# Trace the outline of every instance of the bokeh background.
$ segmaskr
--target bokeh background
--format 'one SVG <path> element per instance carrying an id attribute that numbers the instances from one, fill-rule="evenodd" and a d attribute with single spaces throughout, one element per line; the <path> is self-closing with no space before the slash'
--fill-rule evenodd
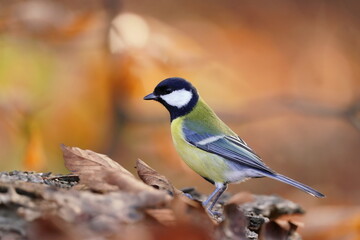
<path id="1" fill-rule="evenodd" d="M 156 84 L 164 78 L 178 76 L 190 80 L 210 106 L 275 170 L 314 187 L 327 195 L 326 199 L 315 199 L 287 185 L 267 179 L 257 179 L 229 187 L 229 192 L 248 191 L 257 194 L 278 194 L 299 203 L 307 209 L 308 214 L 299 220 L 306 223 L 302 233 L 305 239 L 360 239 L 360 182 L 359 178 L 360 160 L 360 3 L 355 0 L 314 1 L 288 0 L 257 1 L 251 0 L 200 1 L 92 0 L 62 1 L 38 0 L 0 0 L 0 171 L 24 170 L 66 173 L 59 145 L 63 143 L 107 154 L 133 172 L 136 159 L 140 158 L 172 181 L 177 188 L 192 186 L 208 194 L 214 188 L 184 165 L 172 147 L 168 112 L 156 102 L 145 102 L 141 98 L 152 91 Z"/>

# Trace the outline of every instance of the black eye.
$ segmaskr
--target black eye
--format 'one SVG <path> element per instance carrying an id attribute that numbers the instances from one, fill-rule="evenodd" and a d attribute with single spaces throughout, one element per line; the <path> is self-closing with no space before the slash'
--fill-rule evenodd
<path id="1" fill-rule="evenodd" d="M 172 90 L 171 88 L 167 88 L 164 90 L 164 94 L 169 94 L 173 91 Z"/>

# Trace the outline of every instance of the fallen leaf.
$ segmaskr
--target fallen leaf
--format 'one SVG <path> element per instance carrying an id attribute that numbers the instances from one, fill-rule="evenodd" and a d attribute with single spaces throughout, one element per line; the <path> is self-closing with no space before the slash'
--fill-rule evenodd
<path id="1" fill-rule="evenodd" d="M 111 159 L 107 155 L 97 153 L 90 150 L 83 150 L 79 148 L 75 147 L 69 147 L 62 144 L 61 147 L 62 150 L 66 168 L 73 172 L 78 173 L 80 175 L 84 173 L 93 173 L 97 171 L 104 169 L 102 168 L 109 169 L 113 169 L 120 173 L 129 175 L 133 177 L 133 175 L 119 164 Z"/>
<path id="2" fill-rule="evenodd" d="M 141 160 L 139 158 L 136 163 L 136 166 L 137 172 L 141 180 L 148 185 L 149 185 L 157 189 L 165 191 L 171 195 L 172 196 L 179 194 L 183 194 L 181 191 L 175 188 L 174 187 L 166 177 L 160 174 Z"/>
<path id="3" fill-rule="evenodd" d="M 116 171 L 112 170 L 106 170 L 104 169 L 102 173 L 98 173 L 102 176 L 101 180 L 110 185 L 117 187 L 118 190 L 122 190 L 122 191 L 135 193 L 144 192 L 144 191 L 157 196 L 160 195 L 166 200 L 170 200 L 170 196 L 164 192 L 162 191 L 157 190 L 152 187 L 133 177 L 131 177 L 127 175 L 120 174 Z M 87 178 L 91 179 L 91 177 L 87 175 Z"/>
<path id="4" fill-rule="evenodd" d="M 90 150 L 85 150 L 75 147 L 69 147 L 62 145 L 61 147 L 63 151 L 65 166 L 71 171 L 79 175 L 80 182 L 94 190 L 101 192 L 107 192 L 121 190 L 133 192 L 144 190 L 152 191 L 153 189 L 135 178 L 133 175 L 119 164 L 105 155 L 94 152 Z"/>

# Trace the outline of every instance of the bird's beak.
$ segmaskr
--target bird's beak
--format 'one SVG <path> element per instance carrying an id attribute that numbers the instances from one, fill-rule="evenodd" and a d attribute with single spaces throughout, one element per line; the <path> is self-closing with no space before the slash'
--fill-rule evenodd
<path id="1" fill-rule="evenodd" d="M 147 100 L 156 100 L 158 98 L 155 94 L 154 96 L 154 93 L 151 93 L 147 95 L 142 99 Z"/>

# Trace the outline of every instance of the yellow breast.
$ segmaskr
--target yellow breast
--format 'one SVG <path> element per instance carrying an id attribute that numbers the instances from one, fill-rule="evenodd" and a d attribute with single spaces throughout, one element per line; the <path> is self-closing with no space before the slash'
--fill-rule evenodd
<path id="1" fill-rule="evenodd" d="M 172 121 L 171 126 L 171 130 L 172 134 L 173 142 L 178 153 L 188 166 L 201 176 L 212 180 L 215 182 L 223 182 L 227 181 L 225 174 L 229 171 L 229 167 L 226 163 L 225 159 L 219 156 L 202 150 L 186 142 L 183 135 L 182 128 L 181 124 L 183 120 L 183 117 L 180 117 Z"/>

